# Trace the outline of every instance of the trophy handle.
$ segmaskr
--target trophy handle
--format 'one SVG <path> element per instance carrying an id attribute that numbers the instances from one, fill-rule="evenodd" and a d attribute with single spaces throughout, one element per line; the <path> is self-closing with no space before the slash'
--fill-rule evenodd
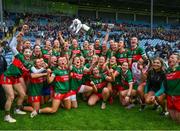
<path id="1" fill-rule="evenodd" d="M 87 31 L 91 28 L 85 24 L 82 24 L 82 28 L 86 31 Z"/>

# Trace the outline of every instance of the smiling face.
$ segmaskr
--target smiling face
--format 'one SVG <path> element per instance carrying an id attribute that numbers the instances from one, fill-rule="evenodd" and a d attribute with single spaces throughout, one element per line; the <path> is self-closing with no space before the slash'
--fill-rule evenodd
<path id="1" fill-rule="evenodd" d="M 67 65 L 67 61 L 66 57 L 60 57 L 58 60 L 58 65 L 61 67 L 65 67 Z"/>
<path id="2" fill-rule="evenodd" d="M 126 72 L 129 68 L 129 66 L 127 62 L 123 62 L 122 67 L 121 67 L 123 72 Z"/>
<path id="3" fill-rule="evenodd" d="M 63 48 L 64 46 L 64 50 L 67 51 L 69 50 L 69 44 L 66 42 L 65 41 Z"/>
<path id="4" fill-rule="evenodd" d="M 179 60 L 178 59 L 178 55 L 173 54 L 169 57 L 168 64 L 170 68 L 172 68 L 178 64 Z"/>
<path id="5" fill-rule="evenodd" d="M 115 41 L 112 45 L 112 50 L 115 51 L 118 49 L 118 43 L 116 42 Z"/>
<path id="6" fill-rule="evenodd" d="M 60 44 L 58 40 L 54 40 L 54 44 L 53 47 L 55 48 L 59 48 L 60 46 Z"/>
<path id="7" fill-rule="evenodd" d="M 99 57 L 97 55 L 93 55 L 92 60 L 93 65 L 94 63 L 98 62 Z"/>
<path id="8" fill-rule="evenodd" d="M 88 41 L 84 41 L 83 48 L 83 49 L 88 50 L 89 45 Z"/>
<path id="9" fill-rule="evenodd" d="M 36 55 L 40 55 L 41 51 L 41 50 L 40 46 L 35 46 L 34 51 L 35 56 Z"/>
<path id="10" fill-rule="evenodd" d="M 20 52 L 23 53 L 23 42 L 19 42 L 17 45 L 16 49 Z"/>
<path id="11" fill-rule="evenodd" d="M 25 48 L 23 54 L 26 60 L 29 60 L 32 54 L 32 52 L 28 47 L 26 50 Z"/>
<path id="12" fill-rule="evenodd" d="M 112 49 L 114 42 L 113 40 L 110 40 L 109 44 L 110 42 L 110 48 Z"/>
<path id="13" fill-rule="evenodd" d="M 102 55 L 99 59 L 99 65 L 101 66 L 105 63 L 105 59 Z"/>
<path id="14" fill-rule="evenodd" d="M 55 66 L 56 64 L 57 66 L 57 57 L 56 56 L 52 56 L 51 58 L 50 56 L 50 64 Z"/>
<path id="15" fill-rule="evenodd" d="M 26 40 L 23 44 L 23 48 L 31 48 L 31 44 L 30 41 Z"/>
<path id="16" fill-rule="evenodd" d="M 113 65 L 117 63 L 116 60 L 116 56 L 115 58 L 114 56 L 110 58 L 110 65 Z"/>
<path id="17" fill-rule="evenodd" d="M 97 49 L 100 45 L 100 40 L 98 38 L 96 41 L 95 39 L 95 44 L 94 44 Z"/>
<path id="18" fill-rule="evenodd" d="M 74 62 L 73 62 L 76 67 L 80 67 L 81 65 L 81 61 L 79 57 L 75 57 L 74 60 Z"/>
<path id="19" fill-rule="evenodd" d="M 107 50 L 107 46 L 106 42 L 103 42 L 102 45 L 102 50 L 106 50 L 105 51 Z"/>
<path id="20" fill-rule="evenodd" d="M 93 45 L 89 45 L 89 46 L 88 50 L 91 51 L 95 50 L 94 49 L 94 46 Z"/>
<path id="21" fill-rule="evenodd" d="M 94 69 L 93 67 L 93 73 L 95 76 L 99 75 L 99 70 L 96 66 Z"/>
<path id="22" fill-rule="evenodd" d="M 51 43 L 48 39 L 45 44 L 45 48 L 48 50 L 51 50 Z"/>
<path id="23" fill-rule="evenodd" d="M 137 46 L 138 42 L 138 41 L 137 37 L 132 37 L 130 41 L 132 49 L 133 48 L 135 48 Z"/>
<path id="24" fill-rule="evenodd" d="M 36 59 L 35 63 L 36 67 L 36 68 L 40 69 L 42 66 L 42 60 L 40 59 Z"/>
<path id="25" fill-rule="evenodd" d="M 72 42 L 73 47 L 76 48 L 78 47 L 78 43 L 76 39 L 73 39 Z"/>
<path id="26" fill-rule="evenodd" d="M 159 60 L 161 59 L 155 59 L 153 62 L 152 66 L 154 70 L 158 70 L 157 71 L 162 69 L 162 65 L 163 66 L 161 61 Z"/>
<path id="27" fill-rule="evenodd" d="M 82 67 L 85 63 L 85 58 L 82 56 L 80 56 L 81 65 Z"/>
<path id="28" fill-rule="evenodd" d="M 123 41 L 119 41 L 118 46 L 119 50 L 120 49 L 124 48 L 124 42 Z"/>

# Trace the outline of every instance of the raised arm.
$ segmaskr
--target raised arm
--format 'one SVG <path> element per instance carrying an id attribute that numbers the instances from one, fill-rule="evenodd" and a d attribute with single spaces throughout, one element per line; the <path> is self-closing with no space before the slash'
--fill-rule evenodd
<path id="1" fill-rule="evenodd" d="M 24 33 L 28 31 L 29 27 L 28 25 L 23 25 L 22 29 L 21 30 L 16 37 L 13 37 L 12 41 L 10 43 L 10 47 L 14 55 L 17 55 L 19 53 L 16 48 L 19 41 L 20 43 L 22 40 L 23 35 L 24 37 Z"/>
<path id="2" fill-rule="evenodd" d="M 73 59 L 74 59 L 76 55 L 74 54 L 72 54 L 72 56 L 68 62 L 69 71 L 70 70 L 72 70 L 72 65 Z"/>
<path id="3" fill-rule="evenodd" d="M 32 65 L 31 70 L 33 73 L 41 73 L 44 71 L 46 70 L 44 68 L 38 69 L 37 69 L 33 66 Z"/>
<path id="4" fill-rule="evenodd" d="M 37 78 L 47 76 L 47 73 L 31 73 L 31 78 Z"/>
<path id="5" fill-rule="evenodd" d="M 16 48 L 17 44 L 17 38 L 15 37 L 14 36 L 10 43 L 10 47 L 13 54 L 13 55 L 17 55 L 19 53 Z"/>
<path id="6" fill-rule="evenodd" d="M 107 30 L 106 34 L 104 38 L 104 42 L 107 42 L 109 38 L 109 35 L 110 29 L 107 29 Z"/>
<path id="7" fill-rule="evenodd" d="M 62 36 L 62 32 L 60 30 L 59 33 L 58 33 L 60 41 L 64 44 L 65 42 L 64 38 Z"/>

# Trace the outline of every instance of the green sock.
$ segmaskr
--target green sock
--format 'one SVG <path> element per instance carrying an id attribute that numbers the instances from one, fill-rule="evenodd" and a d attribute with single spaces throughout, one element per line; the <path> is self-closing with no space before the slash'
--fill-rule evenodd
<path id="1" fill-rule="evenodd" d="M 18 105 L 17 104 L 16 109 L 22 110 L 23 109 L 23 105 Z"/>
<path id="2" fill-rule="evenodd" d="M 5 111 L 5 115 L 10 115 L 10 111 Z"/>

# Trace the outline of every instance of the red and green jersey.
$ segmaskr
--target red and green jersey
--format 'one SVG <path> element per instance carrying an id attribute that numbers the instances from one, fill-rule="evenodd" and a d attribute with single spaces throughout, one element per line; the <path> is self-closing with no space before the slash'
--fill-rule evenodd
<path id="1" fill-rule="evenodd" d="M 98 90 L 98 93 L 102 93 L 103 88 L 106 87 L 107 84 L 106 79 L 107 76 L 104 74 L 100 74 L 100 76 L 98 77 L 93 76 L 91 77 L 91 81 L 93 81 L 96 86 Z"/>
<path id="2" fill-rule="evenodd" d="M 102 56 L 106 59 L 110 59 L 111 55 L 111 53 L 109 49 L 105 52 L 102 51 L 100 56 Z"/>
<path id="3" fill-rule="evenodd" d="M 27 71 L 28 72 L 33 65 L 33 64 L 25 60 L 23 55 L 19 53 L 20 54 L 17 54 L 14 58 L 13 62 L 12 63 L 4 73 L 5 76 L 7 76 L 20 77 L 22 75 L 23 71 Z"/>
<path id="4" fill-rule="evenodd" d="M 130 70 L 127 70 L 124 74 L 122 71 L 121 76 L 121 81 L 122 87 L 126 88 L 124 89 L 129 89 L 129 84 L 133 82 L 133 78 L 132 74 Z"/>
<path id="5" fill-rule="evenodd" d="M 61 53 L 61 56 L 64 57 L 70 56 L 69 57 L 71 56 L 71 50 L 69 49 L 68 51 L 64 51 L 64 49 Z"/>
<path id="6" fill-rule="evenodd" d="M 176 70 L 174 70 L 170 68 L 168 68 L 166 75 L 167 83 L 167 87 L 166 91 L 168 95 L 175 96 L 180 96 L 180 67 L 179 65 L 174 69 Z"/>
<path id="7" fill-rule="evenodd" d="M 85 58 L 85 62 L 88 63 L 90 63 L 92 60 L 93 55 L 91 56 L 87 55 Z"/>
<path id="8" fill-rule="evenodd" d="M 53 56 L 60 57 L 60 50 L 58 51 L 54 49 L 53 48 L 52 54 Z"/>
<path id="9" fill-rule="evenodd" d="M 129 61 L 127 60 L 132 58 L 131 54 L 129 50 L 124 50 L 126 51 L 120 52 L 121 51 L 116 52 L 115 56 L 117 60 L 117 63 L 120 65 L 122 65 L 123 62 L 127 62 Z"/>
<path id="10" fill-rule="evenodd" d="M 68 92 L 69 90 L 69 74 L 68 70 L 64 70 L 57 68 L 53 71 L 52 75 L 55 76 L 53 83 L 55 93 L 59 93 L 64 94 Z"/>
<path id="11" fill-rule="evenodd" d="M 44 77 L 41 77 L 37 78 L 30 78 L 30 84 L 28 86 L 28 95 L 31 96 L 41 96 L 42 94 L 43 83 L 46 82 L 46 78 Z"/>
<path id="12" fill-rule="evenodd" d="M 79 68 L 77 68 L 74 66 L 72 66 L 72 69 L 70 75 L 71 77 L 70 82 L 71 90 L 77 90 L 83 83 L 82 84 L 83 80 L 83 72 L 84 68 L 83 67 Z"/>
<path id="13" fill-rule="evenodd" d="M 115 56 L 115 55 L 117 51 L 112 51 L 114 50 L 109 49 L 110 53 L 110 57 Z"/>
<path id="14" fill-rule="evenodd" d="M 58 67 L 56 66 L 50 66 L 50 69 L 53 71 Z"/>
<path id="15" fill-rule="evenodd" d="M 84 49 L 83 51 L 82 49 L 83 56 L 85 59 L 88 55 L 88 53 L 89 51 Z"/>
<path id="16" fill-rule="evenodd" d="M 142 57 L 146 55 L 144 49 L 138 46 L 134 49 L 132 49 L 130 50 L 132 57 L 132 62 L 137 62 L 140 58 L 144 58 Z"/>
<path id="17" fill-rule="evenodd" d="M 71 49 L 73 55 L 74 54 L 77 56 L 81 56 L 82 55 L 81 50 L 79 47 L 75 48 L 72 47 L 72 51 Z"/>
<path id="18" fill-rule="evenodd" d="M 49 51 L 45 49 L 40 50 L 42 51 L 42 55 L 44 59 L 45 62 L 48 63 L 48 60 L 50 56 L 51 55 L 47 53 L 49 53 Z"/>
<path id="19" fill-rule="evenodd" d="M 100 73 L 107 74 L 108 72 L 106 66 L 104 69 L 104 65 L 102 66 L 98 66 L 99 70 Z"/>
<path id="20" fill-rule="evenodd" d="M 86 81 L 91 80 L 89 79 L 91 75 L 91 71 L 88 72 L 84 72 L 83 79 L 83 83 L 88 82 Z M 84 66 L 89 69 L 90 68 L 90 64 L 88 63 Z"/>
<path id="21" fill-rule="evenodd" d="M 118 64 L 111 66 L 109 66 L 111 70 L 112 69 L 115 71 L 113 72 L 117 71 L 119 75 L 116 77 L 114 82 L 112 82 L 112 85 L 121 85 L 121 75 L 122 71 L 120 67 L 118 66 L 116 65 Z"/>
<path id="22" fill-rule="evenodd" d="M 42 56 L 41 55 L 35 56 L 37 55 L 32 54 L 31 59 L 33 60 L 42 58 Z"/>
<path id="23" fill-rule="evenodd" d="M 95 54 L 99 56 L 101 55 L 102 47 L 100 46 L 98 47 L 94 47 L 95 51 Z"/>

